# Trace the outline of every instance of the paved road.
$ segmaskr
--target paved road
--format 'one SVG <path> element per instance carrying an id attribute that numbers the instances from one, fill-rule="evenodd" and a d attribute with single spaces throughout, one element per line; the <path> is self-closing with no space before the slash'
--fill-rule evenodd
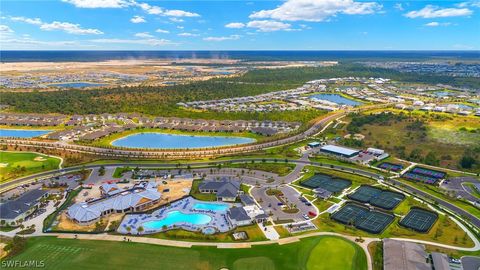
<path id="1" fill-rule="evenodd" d="M 400 181 L 393 179 L 389 179 L 389 181 L 395 184 L 397 188 L 405 189 L 411 193 L 415 193 L 418 197 L 418 195 L 432 201 L 436 202 L 440 205 L 449 210 L 460 215 L 468 218 L 472 224 L 479 228 L 480 228 L 480 219 L 459 207 L 456 206 L 450 203 L 421 190 L 415 187 Z"/>
<path id="2" fill-rule="evenodd" d="M 134 159 L 143 158 L 169 159 L 178 158 L 195 158 L 216 156 L 223 155 L 230 155 L 238 153 L 242 153 L 261 150 L 261 149 L 288 144 L 303 140 L 318 133 L 326 125 L 330 122 L 347 114 L 347 111 L 340 111 L 321 119 L 315 123 L 306 130 L 298 134 L 288 137 L 266 142 L 225 147 L 221 148 L 211 148 L 186 150 L 186 149 L 171 150 L 165 149 L 154 150 L 142 149 L 135 150 L 111 148 L 113 149 L 89 146 L 85 146 L 56 141 L 55 142 L 30 140 L 24 139 L 0 139 L 0 145 L 15 145 L 33 147 L 42 147 L 42 148 L 85 153 L 116 158 L 125 157 Z"/>
<path id="3" fill-rule="evenodd" d="M 479 228 L 480 228 L 480 219 L 466 211 L 456 206 L 437 197 L 433 196 L 414 187 L 394 179 L 391 179 L 391 182 L 395 183 L 397 187 L 404 187 L 408 192 L 416 194 L 425 198 L 436 202 L 445 208 L 453 212 L 468 218 L 472 224 Z M 83 167 L 87 169 L 96 169 L 101 165 L 88 165 L 86 166 L 76 166 L 70 167 L 60 170 L 56 170 L 37 174 L 17 179 L 6 183 L 0 184 L 0 193 L 13 188 L 23 183 L 31 182 L 40 177 L 47 177 L 53 173 L 68 172 L 76 171 L 82 169 Z M 289 163 L 293 163 L 305 166 L 308 165 L 318 166 L 357 174 L 377 180 L 382 180 L 384 176 L 359 169 L 355 169 L 334 165 L 325 165 L 318 162 L 311 162 L 303 158 L 299 160 L 288 160 Z M 243 163 L 252 161 L 261 162 L 264 160 L 267 162 L 273 162 L 276 160 L 280 163 L 284 161 L 280 160 L 274 159 L 260 159 L 237 159 L 226 161 L 196 162 L 197 163 L 182 163 L 182 166 L 209 166 L 226 163 Z M 108 167 L 128 166 L 133 167 L 137 166 L 147 168 L 166 168 L 175 167 L 175 164 L 169 163 L 150 164 L 132 163 L 117 163 L 113 164 L 105 165 L 106 169 Z M 293 173 L 291 177 L 296 177 Z"/>

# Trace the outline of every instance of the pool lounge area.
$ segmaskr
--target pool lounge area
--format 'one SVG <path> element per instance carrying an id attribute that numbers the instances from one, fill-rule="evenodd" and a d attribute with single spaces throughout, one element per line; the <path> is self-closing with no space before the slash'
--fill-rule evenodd
<path id="1" fill-rule="evenodd" d="M 164 206 L 150 214 L 129 214 L 124 217 L 117 231 L 123 234 L 151 234 L 163 231 L 180 228 L 188 231 L 199 232 L 206 234 L 213 234 L 219 232 L 227 232 L 235 227 L 230 221 L 227 215 L 227 211 L 233 204 L 222 203 L 218 202 L 206 202 L 198 201 L 192 197 L 188 197 L 172 203 L 168 206 Z M 140 226 L 144 229 L 139 231 Z"/>

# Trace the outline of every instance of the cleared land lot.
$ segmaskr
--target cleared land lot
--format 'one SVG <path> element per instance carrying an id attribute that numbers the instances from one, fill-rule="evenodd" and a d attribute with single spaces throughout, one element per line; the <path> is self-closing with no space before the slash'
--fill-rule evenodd
<path id="1" fill-rule="evenodd" d="M 323 236 L 321 237 L 307 238 L 295 243 L 283 245 L 269 245 L 238 249 L 219 249 L 211 247 L 203 247 L 181 248 L 125 242 L 93 241 L 66 239 L 59 239 L 52 237 L 41 237 L 28 239 L 27 250 L 12 259 L 16 260 L 43 260 L 47 269 L 104 269 L 106 264 L 111 269 L 156 269 L 161 265 L 162 269 L 219 269 L 223 267 L 230 269 L 303 269 L 313 270 L 320 269 L 367 269 L 365 253 L 358 245 L 338 237 Z"/>

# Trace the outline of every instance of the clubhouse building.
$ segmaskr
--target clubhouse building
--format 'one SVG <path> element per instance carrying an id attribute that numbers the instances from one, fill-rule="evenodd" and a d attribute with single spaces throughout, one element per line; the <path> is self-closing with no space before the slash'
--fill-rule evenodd
<path id="1" fill-rule="evenodd" d="M 156 204 L 160 201 L 161 195 L 157 190 L 156 184 L 152 182 L 142 182 L 129 189 L 121 189 L 115 184 L 105 184 L 100 187 L 100 189 L 104 197 L 93 201 L 76 203 L 68 208 L 67 215 L 70 219 L 81 225 L 88 225 L 96 222 L 105 216 L 114 213 L 122 213 L 142 211 Z"/>

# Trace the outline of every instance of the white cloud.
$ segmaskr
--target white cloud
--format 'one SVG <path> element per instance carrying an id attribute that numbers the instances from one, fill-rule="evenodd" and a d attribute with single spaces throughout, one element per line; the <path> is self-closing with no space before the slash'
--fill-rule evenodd
<path id="1" fill-rule="evenodd" d="M 262 10 L 251 14 L 249 18 L 256 19 L 273 19 L 283 21 L 308 21 L 319 22 L 328 20 L 329 18 L 338 14 L 346 14 L 350 15 L 359 14 L 370 14 L 374 13 L 382 8 L 382 6 L 375 2 L 356 2 L 353 0 L 287 0 L 276 8 L 271 10 Z"/>
<path id="2" fill-rule="evenodd" d="M 18 17 L 11 17 L 9 18 L 13 21 L 22 22 L 34 25 L 41 25 L 42 23 L 41 19 L 39 18 L 28 18 L 20 16 Z"/>
<path id="3" fill-rule="evenodd" d="M 59 47 L 72 46 L 77 46 L 81 45 L 73 41 L 44 41 L 32 39 L 28 37 L 23 37 L 25 38 L 5 38 L 7 39 L 1 38 L 0 43 L 1 43 L 3 48 L 14 48 L 14 49 L 19 47 L 24 48 L 34 48 L 38 49 L 37 45 L 38 46 L 46 46 L 45 48 Z M 36 47 L 31 47 L 32 45 Z"/>
<path id="4" fill-rule="evenodd" d="M 443 23 L 435 22 L 429 22 L 431 23 L 427 23 L 423 26 L 431 27 L 446 26 L 448 26 L 452 24 L 448 22 Z"/>
<path id="5" fill-rule="evenodd" d="M 173 17 L 174 18 L 170 18 L 170 21 L 178 23 L 184 22 L 184 20 L 179 18 Z"/>
<path id="6" fill-rule="evenodd" d="M 200 35 L 196 34 L 184 32 L 185 33 L 179 33 L 178 36 L 187 37 L 195 37 Z"/>
<path id="7" fill-rule="evenodd" d="M 239 35 L 229 35 L 231 36 L 214 37 L 207 37 L 202 39 L 205 41 L 213 41 L 217 42 L 229 40 L 236 40 L 240 39 L 241 36 Z"/>
<path id="8" fill-rule="evenodd" d="M 61 22 L 55 21 L 51 23 L 45 23 L 40 26 L 41 31 L 42 30 L 51 31 L 56 30 L 60 30 L 70 34 L 81 34 L 79 35 L 88 34 L 94 34 L 96 35 L 103 34 L 103 32 L 97 29 L 89 29 L 81 28 L 79 24 L 74 24 L 66 22 Z"/>
<path id="9" fill-rule="evenodd" d="M 174 44 L 170 40 L 162 39 L 156 39 L 153 38 L 149 39 L 96 39 L 90 40 L 91 42 L 98 43 L 119 44 L 136 44 L 140 45 L 159 46 L 171 45 Z"/>
<path id="10" fill-rule="evenodd" d="M 170 32 L 168 30 L 158 29 L 154 32 L 160 33 L 169 34 Z"/>
<path id="11" fill-rule="evenodd" d="M 14 32 L 9 26 L 5 25 L 0 25 L 0 33 L 4 33 L 2 34 L 8 33 L 12 33 Z"/>
<path id="12" fill-rule="evenodd" d="M 431 18 L 450 17 L 463 16 L 467 16 L 472 15 L 473 11 L 467 8 L 441 8 L 437 6 L 429 5 L 427 5 L 422 9 L 414 11 L 411 11 L 403 15 L 409 18 Z"/>
<path id="13" fill-rule="evenodd" d="M 291 30 L 291 25 L 287 23 L 277 22 L 278 21 L 262 20 L 258 20 L 256 21 L 251 21 L 246 24 L 246 26 L 250 28 L 254 28 L 262 32 L 269 32 L 283 30 L 287 30 L 285 31 Z"/>
<path id="14" fill-rule="evenodd" d="M 38 18 L 14 17 L 9 17 L 13 21 L 24 22 L 30 24 L 39 26 L 41 30 L 48 31 L 58 30 L 63 31 L 70 34 L 77 34 L 81 35 L 88 34 L 92 34 L 99 35 L 104 33 L 97 29 L 82 28 L 79 24 L 70 23 L 68 22 L 61 22 L 55 21 L 51 23 L 47 23 Z"/>
<path id="15" fill-rule="evenodd" d="M 135 16 L 131 19 L 130 20 L 131 22 L 136 24 L 139 23 L 144 23 L 147 21 L 143 18 L 145 17 L 139 16 Z"/>
<path id="16" fill-rule="evenodd" d="M 189 12 L 181 10 L 168 10 L 164 12 L 164 15 L 168 16 L 177 17 L 199 17 L 200 15 L 196 13 Z"/>
<path id="17" fill-rule="evenodd" d="M 394 6 L 395 9 L 402 11 L 404 10 L 402 3 L 396 3 Z"/>
<path id="18" fill-rule="evenodd" d="M 76 7 L 81 8 L 121 8 L 129 6 L 132 2 L 131 1 L 119 0 L 62 0 L 62 2 L 64 2 L 72 4 Z"/>
<path id="19" fill-rule="evenodd" d="M 139 32 L 141 33 L 137 33 L 133 36 L 137 37 L 142 38 L 153 38 L 155 37 L 147 32 Z"/>
<path id="20" fill-rule="evenodd" d="M 64 2 L 72 4 L 79 8 L 123 8 L 133 6 L 139 7 L 140 8 L 147 13 L 153 15 L 159 15 L 173 17 L 199 17 L 200 15 L 196 13 L 187 11 L 179 10 L 168 10 L 158 6 L 151 5 L 147 3 L 142 2 L 138 2 L 134 0 L 61 0 Z"/>
<path id="21" fill-rule="evenodd" d="M 233 23 L 229 23 L 224 26 L 227 28 L 232 28 L 237 29 L 244 28 L 245 26 L 245 24 L 244 23 L 236 22 L 231 22 Z"/>
<path id="22" fill-rule="evenodd" d="M 173 17 L 199 17 L 200 15 L 196 13 L 180 10 L 167 10 L 161 7 L 157 6 L 153 6 L 149 4 L 145 3 L 138 3 L 134 2 L 136 6 L 140 7 L 143 10 L 149 14 L 154 15 L 159 15 Z"/>

